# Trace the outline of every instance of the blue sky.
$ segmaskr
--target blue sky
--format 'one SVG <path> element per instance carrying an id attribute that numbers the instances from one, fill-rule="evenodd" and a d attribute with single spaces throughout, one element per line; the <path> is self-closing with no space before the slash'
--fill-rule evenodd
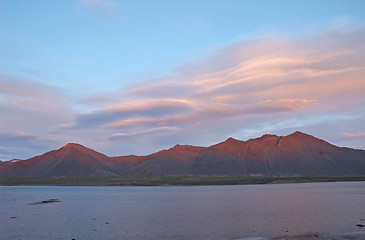
<path id="1" fill-rule="evenodd" d="M 92 0 L 67 1 L 3 0 L 0 4 L 0 115 L 0 160 L 29 157 L 60 146 L 70 141 L 75 141 L 111 155 L 146 154 L 179 144 L 211 145 L 230 136 L 245 139 L 265 133 L 287 134 L 295 130 L 301 130 L 330 141 L 334 144 L 360 148 L 365 146 L 365 129 L 361 124 L 364 119 L 364 98 L 361 94 L 365 81 L 362 76 L 364 47 L 360 40 L 363 36 L 365 19 L 365 1 L 134 1 Z M 284 73 L 270 78 L 259 79 L 265 71 L 278 74 L 277 68 Z M 330 87 L 320 92 L 302 89 L 321 88 L 328 83 Z M 293 88 L 288 91 L 296 94 L 280 93 L 289 85 Z M 335 99 L 345 99 L 339 104 Z M 319 69 L 327 69 L 318 74 Z"/>
<path id="2" fill-rule="evenodd" d="M 36 80 L 64 87 L 73 86 L 81 87 L 84 92 L 106 90 L 113 90 L 117 87 L 124 87 L 134 82 L 143 80 L 151 76 L 167 74 L 180 64 L 204 56 L 217 47 L 234 42 L 269 34 L 278 34 L 293 35 L 312 34 L 337 24 L 350 24 L 359 25 L 365 20 L 363 12 L 365 3 L 360 1 L 193 1 L 93 1 L 111 3 L 112 8 L 103 10 L 102 4 L 88 5 L 83 1 L 2 1 L 1 42 L 3 46 L 20 58 L 11 60 L 7 59 L 2 64 L 5 71 L 15 74 L 28 74 L 19 71 L 31 71 L 45 75 Z"/>

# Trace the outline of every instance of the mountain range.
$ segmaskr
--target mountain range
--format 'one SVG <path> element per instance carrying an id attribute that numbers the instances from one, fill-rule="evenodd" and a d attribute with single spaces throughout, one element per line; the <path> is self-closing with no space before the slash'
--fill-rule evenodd
<path id="1" fill-rule="evenodd" d="M 70 143 L 60 148 L 26 160 L 13 160 L 0 163 L 0 176 L 41 177 L 104 176 L 115 176 L 152 177 L 188 175 L 201 176 L 358 176 L 365 175 L 365 150 L 357 150 L 349 148 L 335 146 L 325 141 L 301 132 L 296 132 L 286 136 L 279 136 L 266 134 L 258 138 L 242 141 L 230 138 L 223 142 L 207 147 L 199 147 L 187 145 L 176 145 L 170 149 L 164 150 L 145 156 L 137 156 L 133 155 L 116 157 L 110 157 L 76 143 Z"/>

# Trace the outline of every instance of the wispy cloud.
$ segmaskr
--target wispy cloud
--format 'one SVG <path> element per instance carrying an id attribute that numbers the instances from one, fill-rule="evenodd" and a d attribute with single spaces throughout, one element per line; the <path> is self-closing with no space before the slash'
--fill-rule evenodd
<path id="1" fill-rule="evenodd" d="M 0 160 L 3 161 L 10 160 L 16 156 L 16 158 L 21 158 L 23 159 L 28 158 L 36 153 L 36 154 L 40 154 L 44 152 L 49 150 L 49 144 L 57 143 L 51 139 L 45 139 L 45 137 L 27 133 L 23 132 L 0 132 Z"/>
<path id="2" fill-rule="evenodd" d="M 69 107 L 70 102 L 66 101 L 67 95 L 62 92 L 62 90 L 31 79 L 0 74 L 0 147 L 3 160 L 10 160 L 5 157 L 13 158 L 15 156 L 18 158 L 26 158 L 42 152 L 60 144 L 67 137 L 61 136 L 53 136 L 49 134 L 49 130 L 55 124 L 72 121 L 73 112 Z"/>
<path id="3" fill-rule="evenodd" d="M 0 74 L 0 97 L 1 101 L 0 106 L 23 109 L 26 110 L 39 110 L 43 111 L 50 110 L 61 107 L 66 105 L 65 101 L 63 101 L 63 94 L 61 90 L 43 83 L 33 80 L 26 78 L 17 77 L 3 74 Z"/>
<path id="4" fill-rule="evenodd" d="M 343 137 L 353 139 L 365 138 L 365 133 L 348 133 L 346 132 L 342 134 Z"/>
<path id="5" fill-rule="evenodd" d="M 176 133 L 181 130 L 176 127 L 159 127 L 155 128 L 150 128 L 145 130 L 139 131 L 135 131 L 124 133 L 115 133 L 107 139 L 111 141 L 119 141 L 117 142 L 124 141 L 138 141 L 142 138 L 151 138 L 164 136 L 168 136 Z"/>
<path id="6" fill-rule="evenodd" d="M 79 0 L 79 2 L 87 11 L 96 16 L 104 19 L 113 21 L 118 23 L 122 22 L 124 17 L 123 14 L 123 10 L 122 5 L 120 2 L 111 0 Z"/>
<path id="7" fill-rule="evenodd" d="M 7 132 L 3 133 L 0 133 L 0 139 L 2 143 L 1 145 L 4 146 L 17 146 L 21 145 L 26 142 L 28 144 L 33 145 L 32 142 L 32 140 L 36 140 L 37 138 L 37 136 L 24 133 L 12 133 Z"/>
<path id="8" fill-rule="evenodd" d="M 157 100 L 130 102 L 126 102 L 115 104 L 99 110 L 89 113 L 79 114 L 76 119 L 76 123 L 69 128 L 87 128 L 100 126 L 118 121 L 125 119 L 132 119 L 137 117 L 148 118 L 156 118 L 169 116 L 193 111 L 192 110 L 192 107 L 187 103 L 183 101 L 160 99 L 162 100 Z"/>

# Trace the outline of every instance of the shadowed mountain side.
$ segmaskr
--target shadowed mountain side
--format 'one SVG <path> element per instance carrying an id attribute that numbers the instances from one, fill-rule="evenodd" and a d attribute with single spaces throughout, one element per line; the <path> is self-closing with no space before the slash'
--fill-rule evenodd
<path id="1" fill-rule="evenodd" d="M 0 176 L 46 177 L 77 176 L 111 176 L 122 175 L 128 177 L 156 177 L 176 175 L 215 176 L 250 176 L 254 175 L 275 176 L 356 176 L 365 175 L 365 151 L 339 147 L 330 144 L 322 140 L 300 132 L 296 132 L 288 136 L 264 135 L 258 138 L 242 141 L 230 138 L 223 142 L 209 147 L 198 147 L 186 145 L 177 145 L 172 148 L 146 156 L 133 156 L 109 157 L 78 144 L 70 143 L 59 149 L 25 160 L 17 160 L 0 163 Z"/>
<path id="2" fill-rule="evenodd" d="M 190 170 L 194 169 L 197 159 L 208 149 L 204 147 L 198 147 L 186 145 L 175 145 L 174 147 L 167 150 L 164 150 L 148 156 L 147 157 L 145 162 L 135 167 L 130 169 L 127 173 L 128 175 L 145 176 L 154 176 L 177 175 L 190 175 L 195 174 Z M 200 174 L 204 176 L 204 173 Z"/>

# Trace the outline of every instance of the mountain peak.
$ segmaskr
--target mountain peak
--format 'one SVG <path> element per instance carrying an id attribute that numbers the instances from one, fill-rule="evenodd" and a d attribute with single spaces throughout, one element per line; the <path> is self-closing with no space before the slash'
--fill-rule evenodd
<path id="1" fill-rule="evenodd" d="M 299 138 L 304 137 L 314 137 L 310 135 L 299 131 L 297 131 L 287 136 L 296 137 L 301 137 Z"/>
<path id="2" fill-rule="evenodd" d="M 241 142 L 241 141 L 232 137 L 230 137 L 223 142 L 226 142 L 228 143 L 233 142 Z"/>
<path id="3" fill-rule="evenodd" d="M 76 143 L 68 143 L 62 147 L 60 148 L 63 149 L 86 149 L 86 147 L 80 144 Z"/>
<path id="4" fill-rule="evenodd" d="M 217 144 L 211 146 L 221 146 L 225 147 L 230 146 L 236 146 L 242 143 L 243 141 L 233 138 L 234 137 L 230 137 L 224 141 Z"/>
<path id="5" fill-rule="evenodd" d="M 198 147 L 190 145 L 184 145 L 176 144 L 175 146 L 170 149 L 177 150 L 185 150 L 190 151 L 194 149 L 198 148 Z"/>
<path id="6" fill-rule="evenodd" d="M 271 134 L 265 134 L 260 137 L 261 138 L 265 138 L 278 137 L 277 135 Z"/>

